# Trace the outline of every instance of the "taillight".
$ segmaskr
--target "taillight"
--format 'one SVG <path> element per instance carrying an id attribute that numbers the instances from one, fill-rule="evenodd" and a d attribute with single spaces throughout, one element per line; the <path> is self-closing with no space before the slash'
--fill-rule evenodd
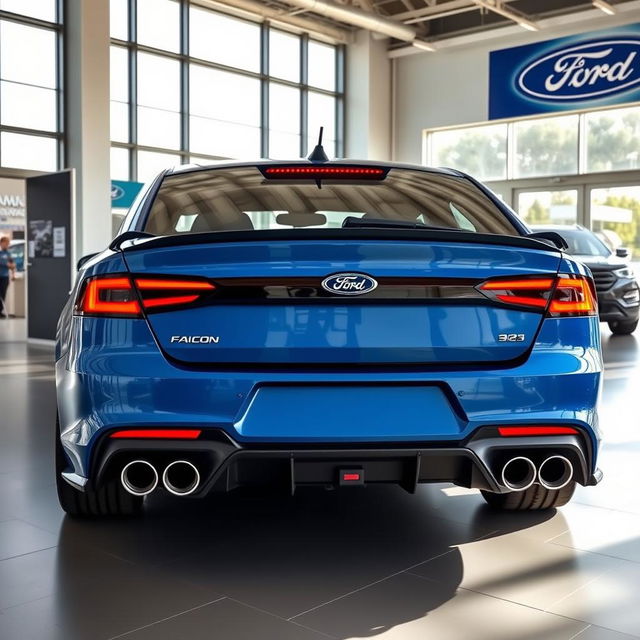
<path id="1" fill-rule="evenodd" d="M 504 303 L 547 312 L 551 316 L 588 316 L 597 314 L 597 303 L 592 281 L 583 276 L 575 275 L 564 275 L 552 278 L 536 277 L 502 278 L 487 280 L 476 288 L 490 298 Z"/>
<path id="2" fill-rule="evenodd" d="M 89 280 L 86 285 L 80 301 L 76 309 L 83 314 L 136 317 L 140 315 L 140 305 L 130 280 L 126 275 L 118 277 L 96 277 Z"/>
<path id="3" fill-rule="evenodd" d="M 205 280 L 193 279 L 150 277 L 132 279 L 128 276 L 98 276 L 88 280 L 75 310 L 80 314 L 128 317 L 140 317 L 142 309 L 157 311 L 167 310 L 173 307 L 194 303 L 215 290 L 215 285 Z"/>
<path id="4" fill-rule="evenodd" d="M 122 429 L 111 433 L 110 437 L 114 439 L 176 439 L 191 440 L 199 438 L 201 431 L 200 429 Z"/>

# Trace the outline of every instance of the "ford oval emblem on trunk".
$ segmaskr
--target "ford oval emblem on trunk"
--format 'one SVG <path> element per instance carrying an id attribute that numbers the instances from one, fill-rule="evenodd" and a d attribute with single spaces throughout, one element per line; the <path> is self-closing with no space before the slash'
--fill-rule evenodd
<path id="1" fill-rule="evenodd" d="M 322 281 L 322 287 L 326 290 L 334 294 L 351 296 L 356 295 L 361 295 L 373 291 L 378 285 L 377 281 L 370 276 L 358 273 L 339 273 L 328 277 Z"/>

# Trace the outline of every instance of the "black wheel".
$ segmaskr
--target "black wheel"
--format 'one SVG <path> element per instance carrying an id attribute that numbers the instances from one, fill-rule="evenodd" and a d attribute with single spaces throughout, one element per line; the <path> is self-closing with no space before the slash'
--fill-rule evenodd
<path id="1" fill-rule="evenodd" d="M 615 335 L 628 335 L 632 333 L 636 330 L 638 324 L 638 320 L 618 321 L 612 321 L 607 323 L 611 331 Z"/>
<path id="2" fill-rule="evenodd" d="M 143 499 L 132 495 L 125 491 L 116 480 L 111 480 L 95 491 L 87 490 L 83 492 L 76 489 L 62 478 L 61 473 L 67 466 L 66 457 L 60 439 L 59 423 L 56 419 L 56 429 L 55 440 L 56 444 L 55 465 L 57 493 L 60 505 L 67 514 L 74 517 L 132 516 L 141 512 Z"/>
<path id="3" fill-rule="evenodd" d="M 512 492 L 500 494 L 487 491 L 481 491 L 482 496 L 489 505 L 494 508 L 504 510 L 544 510 L 562 506 L 568 503 L 575 491 L 576 483 L 572 481 L 564 487 L 560 489 L 546 489 L 540 485 L 535 484 L 523 491 Z"/>

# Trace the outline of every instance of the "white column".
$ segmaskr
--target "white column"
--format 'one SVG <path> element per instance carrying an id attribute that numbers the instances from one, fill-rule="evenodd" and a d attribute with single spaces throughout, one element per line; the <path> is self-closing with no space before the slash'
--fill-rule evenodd
<path id="1" fill-rule="evenodd" d="M 375 40 L 370 32 L 361 30 L 355 34 L 354 42 L 348 45 L 346 57 L 346 152 L 346 157 L 379 160 L 389 160 L 391 156 L 391 64 L 387 55 L 388 39 Z"/>
<path id="2" fill-rule="evenodd" d="M 110 174 L 109 53 L 109 2 L 105 0 L 67 0 L 65 17 L 66 31 L 65 61 L 66 65 L 65 87 L 67 152 L 66 165 L 76 169 L 76 217 L 75 221 L 76 255 L 80 256 L 105 249 L 111 237 Z"/>

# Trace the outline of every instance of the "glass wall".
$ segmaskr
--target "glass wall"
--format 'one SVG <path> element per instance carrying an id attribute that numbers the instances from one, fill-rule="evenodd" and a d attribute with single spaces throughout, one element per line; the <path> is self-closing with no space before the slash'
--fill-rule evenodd
<path id="1" fill-rule="evenodd" d="M 423 161 L 430 166 L 446 166 L 466 171 L 478 179 L 486 181 L 568 175 L 636 169 L 640 169 L 640 106 L 572 114 L 515 120 L 507 122 L 424 132 L 426 145 Z"/>
<path id="2" fill-rule="evenodd" d="M 60 77 L 61 26 L 58 20 L 58 0 L 0 0 L 0 167 L 46 171 L 56 171 L 60 165 L 62 146 L 62 131 Z"/>
<path id="3" fill-rule="evenodd" d="M 343 80 L 343 48 L 262 24 L 190 4 L 189 0 L 110 0 L 111 20 L 111 102 L 112 178 L 146 181 L 162 168 L 186 162 L 207 163 L 222 158 L 296 158 L 306 155 L 317 138 L 319 126 L 325 126 L 325 147 L 330 155 L 342 156 L 343 138 L 341 127 L 344 97 Z"/>

